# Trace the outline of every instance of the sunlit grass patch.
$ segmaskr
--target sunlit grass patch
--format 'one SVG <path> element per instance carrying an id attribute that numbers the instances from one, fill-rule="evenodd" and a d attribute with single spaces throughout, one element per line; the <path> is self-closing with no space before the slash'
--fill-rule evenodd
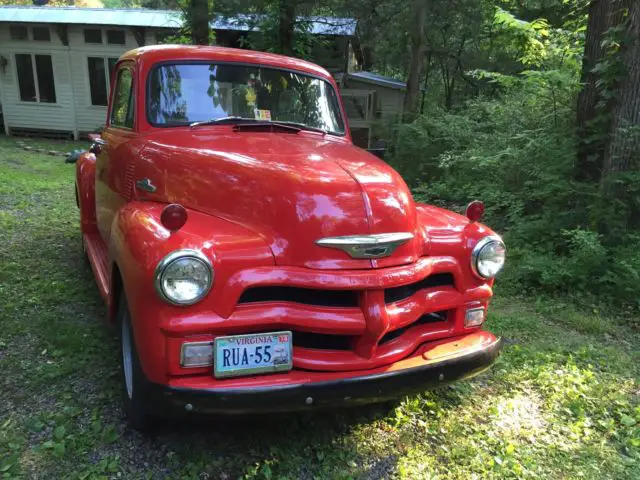
<path id="1" fill-rule="evenodd" d="M 57 158 L 25 152 L 15 147 L 13 139 L 0 139 L 0 370 L 0 478 L 65 478 L 80 479 L 117 478 L 336 479 L 377 478 L 436 479 L 535 478 L 640 479 L 640 339 L 638 334 L 590 307 L 584 311 L 561 301 L 497 296 L 490 309 L 488 327 L 506 340 L 503 353 L 494 368 L 473 380 L 403 399 L 396 403 L 349 410 L 243 418 L 167 422 L 154 438 L 144 437 L 125 428 L 120 409 L 117 343 L 113 329 L 106 324 L 105 309 L 81 252 L 77 212 L 73 193 L 74 167 Z M 5 159 L 18 159 L 18 164 L 7 164 Z"/>

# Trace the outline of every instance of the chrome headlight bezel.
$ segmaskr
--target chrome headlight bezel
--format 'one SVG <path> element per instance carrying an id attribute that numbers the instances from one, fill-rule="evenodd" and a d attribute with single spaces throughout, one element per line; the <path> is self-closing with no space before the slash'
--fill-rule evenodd
<path id="1" fill-rule="evenodd" d="M 493 275 L 486 276 L 481 273 L 478 268 L 478 263 L 482 250 L 490 244 L 493 243 L 500 243 L 506 252 L 506 246 L 500 236 L 495 235 L 491 235 L 483 238 L 477 242 L 472 251 L 471 256 L 471 268 L 474 274 L 479 278 L 483 280 L 489 280 L 493 278 L 501 271 L 504 266 L 504 262 L 498 271 Z"/>
<path id="2" fill-rule="evenodd" d="M 178 306 L 186 306 L 196 304 L 206 297 L 212 287 L 214 280 L 214 271 L 210 261 L 201 251 L 190 249 L 180 249 L 172 252 L 165 256 L 158 264 L 155 271 L 155 289 L 159 296 L 168 303 Z M 173 298 L 166 293 L 163 287 L 163 276 L 169 266 L 178 261 L 186 258 L 199 262 L 208 270 L 209 276 L 208 286 L 194 299 L 186 301 L 180 301 Z"/>

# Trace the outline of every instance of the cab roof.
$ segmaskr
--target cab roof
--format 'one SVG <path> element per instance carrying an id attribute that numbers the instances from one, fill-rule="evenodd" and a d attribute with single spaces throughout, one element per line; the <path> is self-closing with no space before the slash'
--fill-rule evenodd
<path id="1" fill-rule="evenodd" d="M 190 61 L 205 61 L 253 64 L 293 70 L 318 76 L 329 80 L 333 77 L 323 68 L 310 62 L 281 55 L 263 52 L 232 48 L 209 46 L 179 45 L 155 45 L 134 49 L 124 53 L 119 60 L 132 60 L 138 63 L 153 64 L 163 62 L 177 61 L 181 62 Z"/>

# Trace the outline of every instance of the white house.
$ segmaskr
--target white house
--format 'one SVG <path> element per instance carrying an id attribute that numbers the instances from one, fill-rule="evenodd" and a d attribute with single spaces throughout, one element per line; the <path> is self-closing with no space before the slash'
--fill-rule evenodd
<path id="1" fill-rule="evenodd" d="M 101 9 L 68 7 L 0 6 L 0 101 L 5 133 L 39 133 L 50 132 L 77 137 L 99 129 L 106 118 L 110 73 L 119 56 L 126 51 L 141 46 L 155 44 L 166 34 L 179 28 L 181 21 L 178 12 L 141 9 Z M 313 19 L 312 33 L 347 40 L 336 43 L 338 51 L 344 45 L 349 48 L 349 38 L 355 34 L 355 21 L 348 19 L 324 19 Z M 211 26 L 224 45 L 232 46 L 242 34 L 250 30 L 249 22 L 237 18 L 215 20 Z"/>

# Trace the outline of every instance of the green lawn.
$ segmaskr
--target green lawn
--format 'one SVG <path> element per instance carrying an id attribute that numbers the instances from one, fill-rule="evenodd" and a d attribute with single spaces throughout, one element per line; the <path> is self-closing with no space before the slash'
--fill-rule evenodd
<path id="1" fill-rule="evenodd" d="M 622 324 L 638 325 L 638 319 L 613 317 L 597 311 L 582 312 L 568 304 L 513 298 L 496 299 L 488 326 L 506 339 L 503 356 L 491 371 L 471 381 L 403 400 L 397 404 L 331 412 L 190 422 L 170 422 L 150 439 L 124 427 L 119 400 L 117 344 L 90 272 L 82 257 L 77 212 L 73 192 L 74 166 L 65 164 L 63 158 L 22 151 L 12 139 L 0 137 L 0 478 L 124 478 L 228 479 L 243 478 L 404 478 L 413 479 L 546 478 L 625 479 L 640 478 L 640 333 Z M 70 151 L 73 143 L 54 148 Z"/>

